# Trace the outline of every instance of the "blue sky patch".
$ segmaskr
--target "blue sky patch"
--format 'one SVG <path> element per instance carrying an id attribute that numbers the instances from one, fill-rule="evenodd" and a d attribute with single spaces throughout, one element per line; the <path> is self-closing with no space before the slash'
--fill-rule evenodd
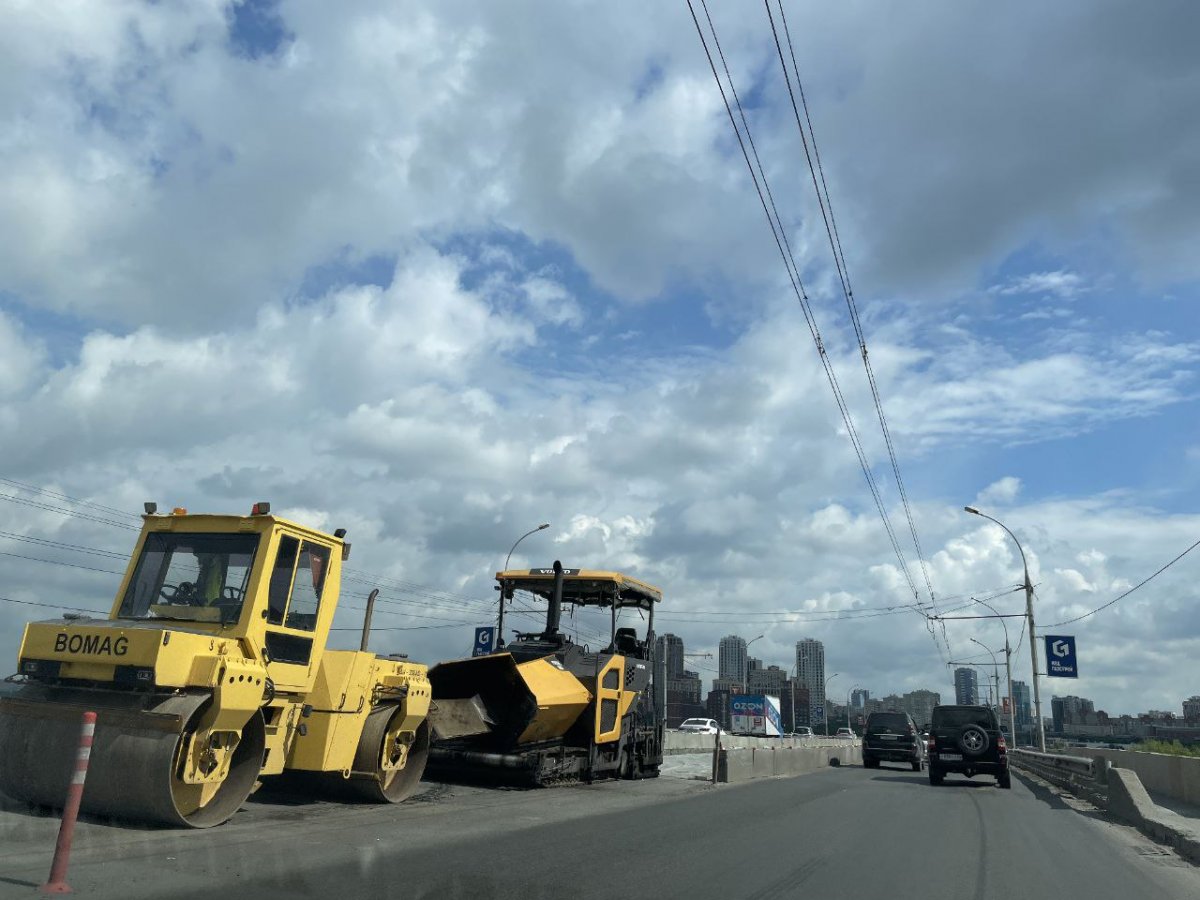
<path id="1" fill-rule="evenodd" d="M 286 26 L 279 11 L 279 0 L 244 0 L 232 5 L 229 10 L 229 44 L 235 55 L 254 60 L 275 55 L 282 46 L 294 37 Z"/>

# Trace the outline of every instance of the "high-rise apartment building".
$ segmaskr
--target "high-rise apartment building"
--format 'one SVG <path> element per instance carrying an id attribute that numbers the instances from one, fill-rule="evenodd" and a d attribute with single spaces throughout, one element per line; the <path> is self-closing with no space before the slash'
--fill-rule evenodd
<path id="1" fill-rule="evenodd" d="M 926 690 L 916 690 L 902 695 L 902 709 L 912 717 L 917 728 L 932 722 L 932 714 L 933 708 L 941 704 L 941 698 L 939 693 Z"/>
<path id="2" fill-rule="evenodd" d="M 959 705 L 975 705 L 979 704 L 978 679 L 976 670 L 969 667 L 962 667 L 954 669 L 955 703 Z"/>
<path id="3" fill-rule="evenodd" d="M 1020 730 L 1028 729 L 1032 724 L 1031 690 L 1028 684 L 1018 680 L 1012 682 L 1013 703 L 1016 727 Z"/>
<path id="4" fill-rule="evenodd" d="M 851 696 L 852 705 L 856 710 L 861 711 L 865 708 L 867 702 L 870 698 L 870 690 L 858 688 L 853 690 Z"/>
<path id="5" fill-rule="evenodd" d="M 670 633 L 664 633 L 657 638 L 656 645 L 656 654 L 658 658 L 664 661 L 666 678 L 682 677 L 684 670 L 684 646 L 682 638 Z"/>
<path id="6" fill-rule="evenodd" d="M 1200 696 L 1193 696 L 1183 701 L 1182 706 L 1184 719 L 1188 722 L 1200 721 Z"/>
<path id="7" fill-rule="evenodd" d="M 732 680 L 741 683 L 745 683 L 748 677 L 747 666 L 747 643 L 744 638 L 734 635 L 727 635 L 720 640 L 718 659 L 719 678 Z"/>
<path id="8" fill-rule="evenodd" d="M 816 715 L 816 708 L 825 706 L 825 653 L 823 643 L 817 639 L 806 638 L 796 643 L 796 682 L 808 689 L 810 701 L 810 721 L 815 722 L 821 717 Z"/>
<path id="9" fill-rule="evenodd" d="M 749 693 L 760 693 L 780 698 L 788 681 L 788 673 L 777 666 L 772 666 L 756 669 L 750 673 L 748 683 Z"/>
<path id="10" fill-rule="evenodd" d="M 1094 703 L 1090 699 L 1070 695 L 1063 697 L 1052 697 L 1051 704 L 1053 728 L 1056 733 L 1062 733 L 1071 726 L 1078 725 L 1093 724 L 1095 719 Z"/>
<path id="11" fill-rule="evenodd" d="M 706 714 L 706 707 L 701 700 L 701 680 L 698 673 L 684 670 L 680 675 L 667 678 L 665 713 L 665 723 L 669 728 L 676 727 L 686 718 L 701 717 Z"/>

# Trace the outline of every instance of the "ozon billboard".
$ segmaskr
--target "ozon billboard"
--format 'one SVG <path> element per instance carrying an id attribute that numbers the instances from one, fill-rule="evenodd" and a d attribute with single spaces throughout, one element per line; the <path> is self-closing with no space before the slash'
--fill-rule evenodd
<path id="1" fill-rule="evenodd" d="M 730 697 L 731 731 L 736 734 L 770 737 L 779 736 L 782 730 L 778 698 L 766 695 L 737 694 Z"/>

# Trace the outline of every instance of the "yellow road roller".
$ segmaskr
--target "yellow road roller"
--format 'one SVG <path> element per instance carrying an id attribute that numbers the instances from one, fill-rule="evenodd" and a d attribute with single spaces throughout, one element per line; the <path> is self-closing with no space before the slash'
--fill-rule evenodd
<path id="1" fill-rule="evenodd" d="M 342 563 L 350 549 L 342 529 L 331 535 L 271 515 L 268 503 L 256 503 L 249 516 L 195 515 L 178 508 L 167 516 L 148 503 L 140 536 L 107 620 L 75 616 L 27 624 L 19 652 L 18 689 L 0 698 L 0 791 L 16 799 L 47 806 L 62 806 L 74 764 L 82 711 L 99 714 L 82 806 L 89 814 L 202 829 L 228 820 L 264 777 L 289 772 L 310 773 L 338 790 L 380 802 L 400 802 L 411 793 L 423 774 L 429 747 L 430 686 L 426 666 L 360 651 L 328 650 L 326 646 L 338 599 Z"/>
<path id="2" fill-rule="evenodd" d="M 565 568 L 557 561 L 552 568 L 498 572 L 501 633 L 505 604 L 518 593 L 548 603 L 543 631 L 517 634 L 515 640 L 493 653 L 435 665 L 429 673 L 434 699 L 429 716 L 435 738 L 429 764 L 440 775 L 491 773 L 505 780 L 537 786 L 610 778 L 657 777 L 662 760 L 663 723 L 652 696 L 654 608 L 663 596 L 658 588 L 618 572 Z M 608 644 L 593 649 L 574 642 L 560 628 L 563 605 L 608 609 L 611 623 Z M 646 624 L 646 638 L 640 641 L 634 628 L 617 626 L 621 611 L 635 611 Z"/>

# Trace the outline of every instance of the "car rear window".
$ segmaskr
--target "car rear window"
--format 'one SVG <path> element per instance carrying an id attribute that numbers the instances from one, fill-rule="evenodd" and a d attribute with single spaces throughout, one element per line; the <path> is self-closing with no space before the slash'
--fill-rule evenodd
<path id="1" fill-rule="evenodd" d="M 872 714 L 868 722 L 868 730 L 874 731 L 888 729 L 894 731 L 903 732 L 906 728 L 908 724 L 908 719 L 904 714 L 898 713 L 881 713 L 879 714 Z"/>
<path id="2" fill-rule="evenodd" d="M 973 724 L 990 729 L 995 729 L 996 723 L 993 715 L 989 710 L 983 709 L 957 708 L 935 708 L 933 715 L 933 726 L 938 727 L 960 727 Z"/>

